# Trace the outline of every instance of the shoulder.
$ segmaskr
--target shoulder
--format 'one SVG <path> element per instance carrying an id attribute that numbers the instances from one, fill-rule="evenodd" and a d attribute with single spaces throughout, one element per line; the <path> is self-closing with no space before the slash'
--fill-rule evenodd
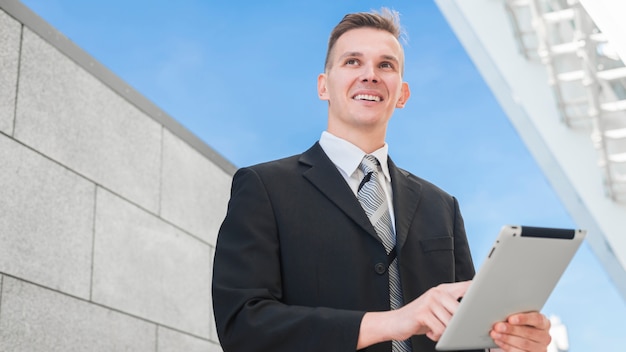
<path id="1" fill-rule="evenodd" d="M 287 157 L 270 161 L 268 161 L 240 168 L 236 173 L 234 177 L 244 174 L 254 174 L 261 178 L 284 176 L 297 170 L 301 154 L 298 154 Z"/>
<path id="2" fill-rule="evenodd" d="M 239 169 L 237 173 L 245 173 L 252 172 L 257 174 L 262 177 L 288 176 L 290 174 L 299 174 L 310 167 L 319 163 L 330 162 L 318 143 L 315 143 L 314 145 L 304 152 L 286 157 L 249 166 Z"/>
<path id="3" fill-rule="evenodd" d="M 399 204 L 414 204 L 423 213 L 428 214 L 433 218 L 444 215 L 454 217 L 459 211 L 459 205 L 457 199 L 452 195 L 435 184 L 425 179 L 403 169 L 398 168 L 392 177 L 392 186 L 394 194 L 394 201 L 397 196 Z"/>
<path id="4" fill-rule="evenodd" d="M 434 183 L 430 181 L 416 175 L 410 172 L 405 169 L 398 167 L 395 164 L 391 163 L 390 168 L 391 173 L 397 177 L 407 181 L 407 184 L 412 185 L 418 185 L 420 191 L 429 194 L 438 195 L 441 197 L 452 200 L 453 196 Z M 392 169 L 395 168 L 395 171 Z"/>
<path id="5" fill-rule="evenodd" d="M 289 183 L 300 178 L 302 173 L 302 167 L 300 161 L 302 154 L 297 154 L 291 156 L 247 166 L 241 168 L 237 170 L 233 177 L 233 185 L 247 184 L 252 185 L 257 184 L 264 185 L 264 187 L 277 188 L 282 184 Z"/>
<path id="6" fill-rule="evenodd" d="M 444 190 L 439 186 L 430 181 L 423 178 L 415 175 L 407 171 L 403 170 L 407 173 L 407 177 L 413 181 L 416 182 L 420 183 L 424 188 L 433 192 L 448 196 L 451 196 L 448 192 Z"/>

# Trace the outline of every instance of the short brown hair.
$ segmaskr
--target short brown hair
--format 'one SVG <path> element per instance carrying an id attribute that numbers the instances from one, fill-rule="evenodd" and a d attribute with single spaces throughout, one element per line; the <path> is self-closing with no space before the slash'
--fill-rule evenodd
<path id="1" fill-rule="evenodd" d="M 326 72 L 329 67 L 329 62 L 332 50 L 339 37 L 350 30 L 367 27 L 386 31 L 392 34 L 399 40 L 403 33 L 399 18 L 399 12 L 382 7 L 380 11 L 353 13 L 345 15 L 341 21 L 335 26 L 330 35 L 324 68 Z"/>

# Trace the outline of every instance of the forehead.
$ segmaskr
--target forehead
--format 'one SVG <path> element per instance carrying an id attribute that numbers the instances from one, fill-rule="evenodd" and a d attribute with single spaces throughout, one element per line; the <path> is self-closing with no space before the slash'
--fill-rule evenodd
<path id="1" fill-rule="evenodd" d="M 397 38 L 391 33 L 387 31 L 374 28 L 364 27 L 347 31 L 338 38 L 333 49 L 333 57 L 335 59 L 349 52 L 359 53 L 363 55 L 386 56 L 394 56 L 401 62 L 403 58 L 403 50 Z"/>

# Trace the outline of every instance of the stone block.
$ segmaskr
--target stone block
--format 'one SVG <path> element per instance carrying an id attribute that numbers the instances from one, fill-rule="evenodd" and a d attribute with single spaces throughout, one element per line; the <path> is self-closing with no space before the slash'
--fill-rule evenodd
<path id="1" fill-rule="evenodd" d="M 0 170 L 0 239 L 0 271 L 54 289 L 85 299 L 89 298 L 91 274 L 95 193 L 95 185 L 65 168 L 5 136 L 0 133 L 0 159 L 2 163 Z"/>
<path id="2" fill-rule="evenodd" d="M 143 320 L 126 315 L 47 289 L 5 276 L 2 285 L 2 309 L 0 317 L 0 351 L 25 352 L 81 351 L 100 352 L 121 351 L 154 352 L 156 344 L 156 326 Z"/>
<path id="3" fill-rule="evenodd" d="M 158 332 L 158 346 L 157 350 L 160 352 L 177 352 L 181 351 L 190 352 L 221 352 L 222 350 L 218 344 L 202 339 L 188 335 L 169 329 L 163 327 L 159 327 Z"/>
<path id="4" fill-rule="evenodd" d="M 213 245 L 216 243 L 217 233 L 225 215 L 230 194 L 231 176 L 215 165 L 208 159 L 170 132 L 164 130 L 163 143 L 163 164 L 162 183 L 161 216 L 183 228 L 205 241 Z"/>
<path id="5" fill-rule="evenodd" d="M 17 81 L 21 25 L 0 9 L 0 131 L 8 135 L 12 134 L 15 109 L 15 104 Z"/>
<path id="6" fill-rule="evenodd" d="M 210 246 L 140 208 L 105 190 L 98 188 L 97 196 L 95 232 L 93 285 L 93 300 L 104 305 L 195 335 L 209 339 L 211 318 L 210 307 L 211 268 Z"/>
<path id="7" fill-rule="evenodd" d="M 14 137 L 19 140 L 98 184 L 123 196 L 151 211 L 158 213 L 160 179 L 162 126 L 132 105 L 26 27 L 23 32 L 23 39 Z"/>

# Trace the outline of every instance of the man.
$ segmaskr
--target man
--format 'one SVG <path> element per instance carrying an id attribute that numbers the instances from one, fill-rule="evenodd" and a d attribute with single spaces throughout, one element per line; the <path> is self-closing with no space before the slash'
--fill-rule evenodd
<path id="1" fill-rule="evenodd" d="M 405 105 L 410 95 L 408 84 L 402 80 L 404 59 L 397 13 L 385 10 L 380 13 L 347 14 L 331 33 L 324 73 L 318 77 L 319 98 L 328 102 L 328 126 L 318 143 L 300 155 L 240 169 L 234 177 L 228 211 L 219 233 L 214 264 L 213 297 L 217 330 L 224 351 L 432 351 L 475 273 L 457 200 L 435 186 L 397 167 L 387 155 L 386 129 L 394 110 Z M 539 312 L 515 315 L 493 327 L 492 336 L 504 351 L 545 351 L 550 340 L 548 320 Z"/>

